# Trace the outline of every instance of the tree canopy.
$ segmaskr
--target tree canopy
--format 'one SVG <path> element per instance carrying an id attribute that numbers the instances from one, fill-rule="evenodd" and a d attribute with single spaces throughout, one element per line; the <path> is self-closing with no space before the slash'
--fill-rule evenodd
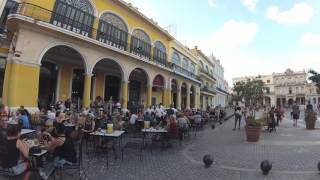
<path id="1" fill-rule="evenodd" d="M 313 70 L 310 70 L 309 73 L 311 76 L 309 77 L 309 81 L 310 80 L 314 83 L 316 84 L 317 88 L 317 92 L 320 93 L 320 74 L 317 72 Z"/>
<path id="2" fill-rule="evenodd" d="M 254 80 L 248 79 L 246 82 L 242 81 L 238 83 L 234 84 L 234 88 L 233 89 L 235 93 L 233 97 L 233 100 L 237 102 L 244 102 L 246 106 L 256 106 L 259 101 L 263 99 L 264 89 L 265 91 L 264 82 L 261 80 Z"/>

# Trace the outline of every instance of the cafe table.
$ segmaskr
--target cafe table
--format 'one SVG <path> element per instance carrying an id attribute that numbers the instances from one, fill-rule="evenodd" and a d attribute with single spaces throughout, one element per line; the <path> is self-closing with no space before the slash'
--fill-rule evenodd
<path id="1" fill-rule="evenodd" d="M 158 134 L 163 135 L 168 133 L 168 131 L 164 128 L 156 128 L 150 127 L 152 128 L 147 128 L 141 129 L 141 131 L 143 134 L 143 143 L 145 147 L 145 139 L 147 135 L 147 134 L 152 136 L 153 135 Z"/>
<path id="2" fill-rule="evenodd" d="M 108 133 L 107 130 L 103 129 L 104 130 L 100 130 L 90 133 L 90 135 L 95 136 L 97 136 L 105 138 L 118 139 L 119 149 L 121 148 L 122 136 L 125 132 L 125 131 L 118 130 L 114 130 L 112 133 Z"/>

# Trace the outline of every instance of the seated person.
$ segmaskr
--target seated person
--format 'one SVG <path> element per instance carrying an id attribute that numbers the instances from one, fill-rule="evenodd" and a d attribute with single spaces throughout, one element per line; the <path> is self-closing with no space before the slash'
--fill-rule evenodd
<path id="1" fill-rule="evenodd" d="M 85 118 L 85 120 L 84 125 L 82 131 L 87 134 L 93 132 L 95 128 L 95 122 L 93 116 L 89 115 L 88 114 Z"/>
<path id="2" fill-rule="evenodd" d="M 196 116 L 195 114 L 193 118 L 195 120 L 193 121 L 197 124 L 200 124 L 202 120 L 201 113 L 200 112 L 196 112 Z"/>
<path id="3" fill-rule="evenodd" d="M 49 135 L 49 139 L 48 150 L 49 152 L 54 154 L 55 158 L 54 163 L 56 167 L 63 167 L 63 165 L 67 164 L 72 165 L 72 164 L 77 162 L 76 153 L 75 147 L 72 139 L 64 134 L 64 129 L 62 124 L 58 124 L 56 128 L 55 127 L 55 132 L 56 136 L 54 137 L 53 137 Z"/>
<path id="4" fill-rule="evenodd" d="M 32 173 L 28 170 L 29 166 L 29 165 L 27 160 L 29 156 L 29 149 L 26 143 L 25 143 L 19 139 L 20 135 L 20 128 L 16 125 L 10 125 L 7 130 L 7 138 L 3 141 L 0 143 L 1 145 L 0 160 L 1 164 L 0 164 L 2 168 L 9 169 L 9 167 L 12 171 L 13 175 L 20 175 L 24 173 L 24 180 L 30 179 L 29 178 L 31 174 Z"/>
<path id="5" fill-rule="evenodd" d="M 30 121 L 25 111 L 21 110 L 19 112 L 20 116 L 19 117 L 19 122 L 22 124 L 22 128 L 27 129 L 31 129 Z"/>

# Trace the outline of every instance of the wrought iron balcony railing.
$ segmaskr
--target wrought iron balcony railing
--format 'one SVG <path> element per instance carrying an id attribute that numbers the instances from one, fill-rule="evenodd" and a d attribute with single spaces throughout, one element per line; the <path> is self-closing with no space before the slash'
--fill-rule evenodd
<path id="1" fill-rule="evenodd" d="M 214 75 L 211 74 L 204 69 L 202 68 L 199 69 L 200 73 L 204 73 L 205 74 L 211 78 L 215 79 Z"/>
<path id="2" fill-rule="evenodd" d="M 213 88 L 206 86 L 205 86 L 201 88 L 201 91 L 207 92 L 212 94 L 216 94 L 216 90 Z"/>
<path id="3" fill-rule="evenodd" d="M 167 54 L 161 51 L 154 47 L 149 43 L 142 40 L 134 36 L 99 18 L 93 16 L 79 9 L 72 7 L 79 16 L 71 18 L 66 16 L 64 12 L 57 11 L 57 12 L 49 10 L 34 4 L 26 3 L 16 3 L 15 8 L 12 8 L 10 14 L 18 14 L 24 16 L 29 17 L 38 21 L 44 22 L 67 30 L 98 41 L 117 48 L 121 50 L 129 52 L 150 61 L 152 61 L 163 66 L 167 67 Z M 99 24 L 98 30 L 94 28 L 94 24 Z"/>
<path id="4" fill-rule="evenodd" d="M 172 67 L 173 71 L 178 72 L 194 79 L 197 79 L 197 77 L 195 73 L 191 72 L 188 70 L 187 70 L 180 66 L 176 64 L 172 64 Z"/>

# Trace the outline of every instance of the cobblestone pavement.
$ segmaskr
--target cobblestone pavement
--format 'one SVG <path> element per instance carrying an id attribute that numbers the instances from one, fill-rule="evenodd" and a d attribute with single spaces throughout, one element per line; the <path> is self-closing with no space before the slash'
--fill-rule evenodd
<path id="1" fill-rule="evenodd" d="M 320 159 L 320 130 L 308 131 L 304 129 L 304 125 L 302 119 L 299 123 L 299 127 L 293 128 L 290 116 L 287 116 L 275 133 L 262 132 L 260 142 L 256 143 L 247 143 L 245 140 L 245 133 L 243 128 L 239 131 L 232 131 L 234 119 L 232 118 L 220 126 L 213 130 L 208 126 L 202 131 L 198 132 L 196 136 L 193 134 L 180 145 L 176 143 L 173 148 L 165 149 L 158 148 L 153 150 L 147 149 L 144 150 L 142 160 L 139 159 L 135 151 L 129 151 L 125 156 L 123 161 L 110 158 L 110 164 L 107 169 L 105 156 L 101 155 L 98 157 L 85 156 L 84 161 L 85 170 L 89 179 L 104 179 L 127 180 L 143 179 L 166 180 L 191 180 L 195 179 L 206 180 L 267 180 L 271 179 L 288 180 L 307 180 L 320 179 L 320 175 L 317 171 L 317 164 Z M 270 160 L 273 164 L 273 168 L 271 172 L 268 176 L 263 176 L 259 168 L 260 162 L 266 159 Z M 214 158 L 214 164 L 209 168 L 203 168 L 202 157 L 206 154 L 211 154 Z"/>

